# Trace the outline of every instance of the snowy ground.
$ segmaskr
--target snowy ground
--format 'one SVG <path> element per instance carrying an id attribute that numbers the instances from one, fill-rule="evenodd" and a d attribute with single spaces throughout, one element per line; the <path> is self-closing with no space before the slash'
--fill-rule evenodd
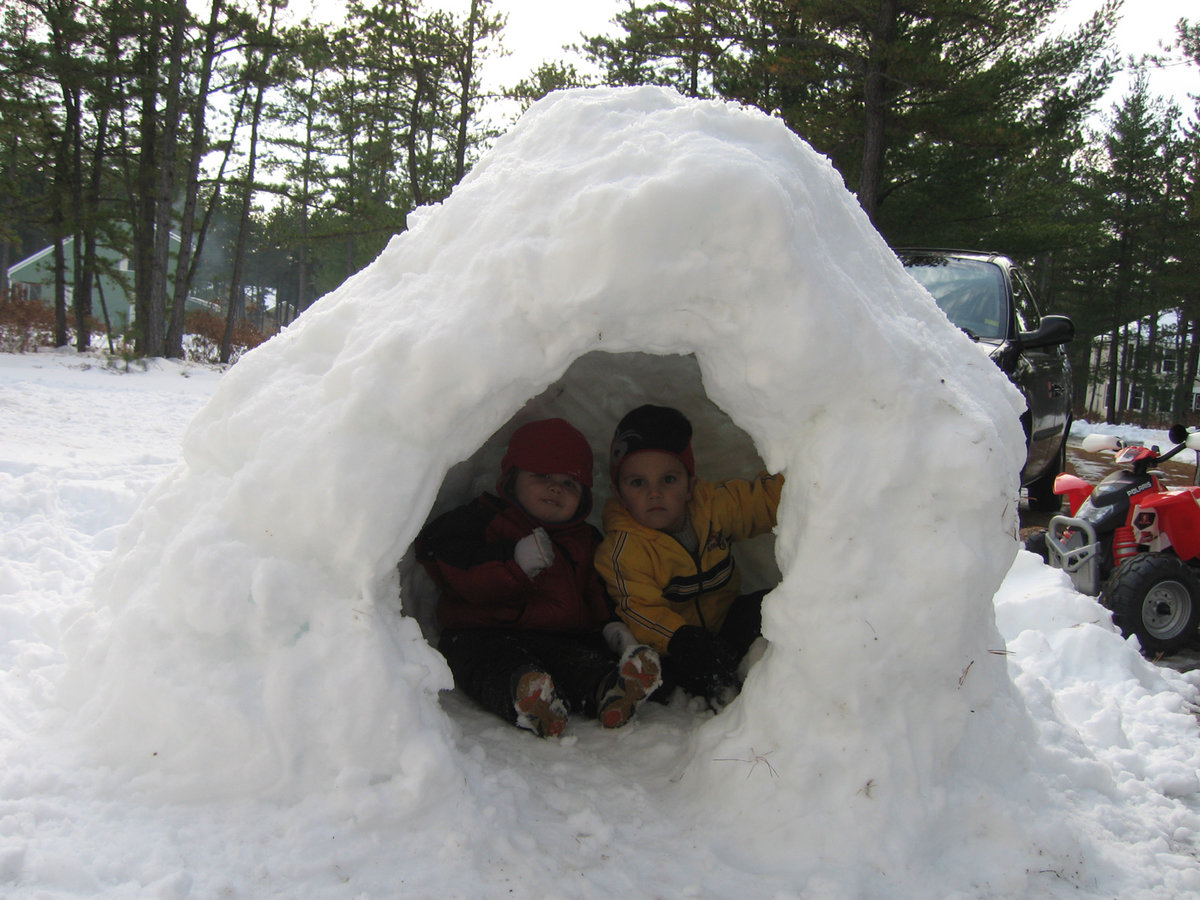
<path id="1" fill-rule="evenodd" d="M 679 818 L 662 787 L 689 776 L 679 769 L 680 751 L 704 715 L 683 707 L 648 707 L 632 727 L 612 734 L 580 724 L 562 742 L 538 741 L 475 710 L 452 693 L 443 696 L 472 794 L 481 798 L 479 828 L 464 834 L 438 804 L 414 810 L 354 769 L 297 802 L 278 802 L 256 793 L 168 802 L 57 750 L 56 692 L 71 624 L 91 610 L 90 579 L 115 545 L 115 535 L 154 484 L 179 463 L 181 432 L 221 377 L 210 369 L 165 362 L 125 373 L 67 351 L 0 357 L 0 812 L 0 896 L 37 898 L 400 897 L 844 897 L 845 877 L 798 886 L 782 871 L 760 868 L 720 840 L 716 824 Z M 1009 671 L 1036 723 L 1042 746 L 1037 758 L 1048 811 L 1063 812 L 1087 841 L 1075 867 L 1034 874 L 1032 897 L 1200 897 L 1197 833 L 1200 829 L 1200 739 L 1195 718 L 1199 673 L 1182 675 L 1150 665 L 1111 629 L 1106 612 L 1028 554 L 1021 553 L 996 598 L 996 620 L 1007 643 Z M 771 751 L 750 748 L 718 763 L 732 784 L 785 781 L 791 773 L 774 769 Z M 943 896 L 1010 896 L 983 883 L 976 892 L 953 889 Z M 929 861 L 935 867 L 941 848 L 928 847 Z M 830 670 L 833 685 L 848 673 Z"/>

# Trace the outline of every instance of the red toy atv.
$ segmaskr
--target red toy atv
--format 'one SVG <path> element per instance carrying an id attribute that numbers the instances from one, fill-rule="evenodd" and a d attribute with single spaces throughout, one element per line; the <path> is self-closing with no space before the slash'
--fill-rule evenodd
<path id="1" fill-rule="evenodd" d="M 1120 469 L 1111 473 L 1094 486 L 1072 474 L 1060 474 L 1055 481 L 1054 493 L 1067 496 L 1070 514 L 1052 517 L 1044 537 L 1044 556 L 1049 564 L 1067 571 L 1079 592 L 1099 597 L 1124 635 L 1137 634 L 1144 656 L 1170 655 L 1196 639 L 1200 614 L 1200 486 L 1169 490 L 1160 481 L 1156 466 L 1186 449 L 1200 450 L 1200 432 L 1190 433 L 1178 424 L 1168 433 L 1174 446 L 1164 454 L 1156 447 L 1128 445 L 1116 437 L 1094 434 L 1084 437 L 1082 448 L 1090 452 L 1114 450 Z M 1027 548 L 1041 553 L 1040 534 L 1027 541 Z"/>

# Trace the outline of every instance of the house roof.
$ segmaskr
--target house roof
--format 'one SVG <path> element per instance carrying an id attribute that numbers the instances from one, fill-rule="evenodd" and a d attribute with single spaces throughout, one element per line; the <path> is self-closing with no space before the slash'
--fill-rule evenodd
<path id="1" fill-rule="evenodd" d="M 40 250 L 21 260 L 8 268 L 7 273 L 10 281 L 17 280 L 16 275 L 23 269 L 39 262 L 54 252 L 54 244 L 50 244 Z M 181 243 L 181 237 L 177 232 L 171 231 L 170 236 L 173 243 Z M 75 237 L 72 235 L 65 238 L 63 242 L 64 248 L 72 245 Z"/>
<path id="2" fill-rule="evenodd" d="M 15 280 L 15 275 L 21 271 L 22 269 L 35 264 L 53 253 L 54 249 L 54 245 L 52 244 L 9 267 L 7 271 L 8 277 L 10 281 Z M 73 241 L 73 237 L 68 237 L 63 244 L 68 244 Z"/>

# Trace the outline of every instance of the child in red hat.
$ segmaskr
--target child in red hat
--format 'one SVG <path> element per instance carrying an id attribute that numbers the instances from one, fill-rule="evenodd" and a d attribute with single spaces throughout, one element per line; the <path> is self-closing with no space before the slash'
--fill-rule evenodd
<path id="1" fill-rule="evenodd" d="M 416 540 L 416 554 L 439 588 L 437 615 L 442 631 L 439 645 L 461 689 L 484 708 L 541 736 L 561 736 L 571 710 L 598 718 L 604 727 L 622 726 L 660 682 L 658 655 L 649 647 L 637 644 L 615 617 L 592 561 L 601 536 L 585 519 L 592 508 L 592 451 L 583 435 L 563 419 L 552 418 L 524 424 L 512 436 L 501 465 L 496 495 L 487 493 L 429 523 Z"/>

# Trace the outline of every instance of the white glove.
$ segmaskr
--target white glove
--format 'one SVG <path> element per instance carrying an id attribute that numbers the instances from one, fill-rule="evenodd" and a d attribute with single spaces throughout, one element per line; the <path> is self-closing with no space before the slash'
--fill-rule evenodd
<path id="1" fill-rule="evenodd" d="M 625 623 L 620 621 L 613 621 L 605 625 L 603 629 L 603 635 L 607 644 L 616 655 L 622 656 L 628 648 L 634 646 L 638 643 Z"/>
<path id="2" fill-rule="evenodd" d="M 533 579 L 552 563 L 554 559 L 554 552 L 553 543 L 544 529 L 539 526 L 530 534 L 521 539 L 516 543 L 514 551 L 514 559 L 528 578 Z"/>

